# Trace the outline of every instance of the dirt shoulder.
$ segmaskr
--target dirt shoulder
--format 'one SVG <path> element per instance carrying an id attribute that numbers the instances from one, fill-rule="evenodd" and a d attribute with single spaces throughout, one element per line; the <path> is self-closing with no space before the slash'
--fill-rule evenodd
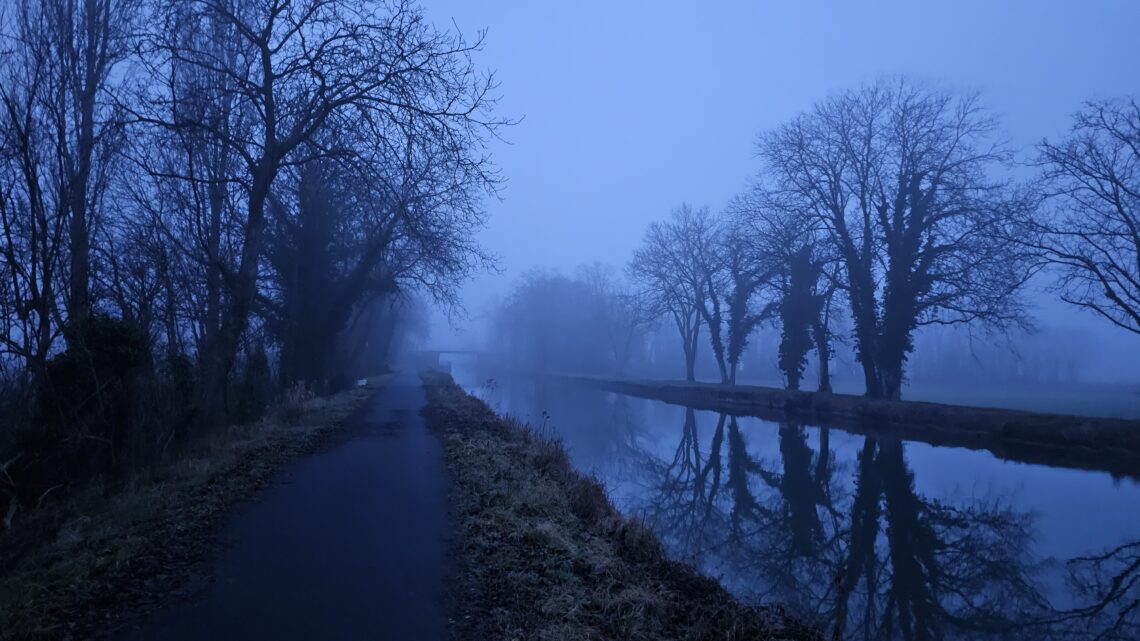
<path id="1" fill-rule="evenodd" d="M 135 479 L 129 488 L 108 499 L 92 495 L 79 496 L 30 516 L 0 537 L 0 640 L 103 638 L 170 599 L 189 593 L 209 577 L 201 576 L 200 562 L 209 559 L 218 547 L 216 532 L 234 507 L 256 495 L 291 461 L 317 450 L 335 438 L 352 417 L 391 377 L 380 377 L 361 387 L 311 401 L 289 412 L 277 413 L 253 425 L 226 430 L 160 471 Z M 28 536 L 38 536 L 37 545 L 28 545 Z"/>
<path id="2" fill-rule="evenodd" d="M 442 440 L 450 480 L 449 499 L 453 531 L 453 571 L 448 594 L 452 639 L 612 639 L 616 640 L 683 639 L 772 639 L 795 640 L 820 638 L 816 633 L 786 619 L 776 608 L 760 609 L 743 606 L 714 580 L 699 574 L 692 567 L 666 559 L 661 545 L 651 531 L 615 510 L 599 483 L 574 471 L 562 446 L 517 423 L 499 418 L 484 403 L 462 391 L 446 374 L 423 374 L 427 393 L 426 421 Z"/>

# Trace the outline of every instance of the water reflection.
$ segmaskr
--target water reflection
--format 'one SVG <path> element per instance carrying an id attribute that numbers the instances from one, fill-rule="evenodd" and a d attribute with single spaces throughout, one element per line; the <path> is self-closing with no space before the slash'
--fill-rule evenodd
<path id="1" fill-rule="evenodd" d="M 1140 639 L 1140 542 L 1086 541 L 1080 549 L 1038 558 L 1038 540 L 1051 538 L 1037 526 L 1043 507 L 1022 508 L 1015 493 L 1000 487 L 964 492 L 952 487 L 918 490 L 908 448 L 925 447 L 890 438 L 842 434 L 843 448 L 833 449 L 834 430 L 788 422 L 773 424 L 751 418 L 717 415 L 597 392 L 530 386 L 524 397 L 550 409 L 552 427 L 565 440 L 577 465 L 602 477 L 622 509 L 639 515 L 662 537 L 672 556 L 696 563 L 745 600 L 780 603 L 797 616 L 815 622 L 834 639 Z M 938 476 L 924 457 L 923 476 Z M 1140 495 L 1132 485 L 1119 490 Z"/>

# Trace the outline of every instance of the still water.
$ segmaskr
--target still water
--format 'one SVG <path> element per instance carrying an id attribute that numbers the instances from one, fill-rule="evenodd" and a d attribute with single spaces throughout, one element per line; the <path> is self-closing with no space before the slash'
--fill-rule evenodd
<path id="1" fill-rule="evenodd" d="M 673 558 L 692 562 L 747 602 L 782 604 L 789 612 L 843 639 L 1140 639 L 1140 484 L 1132 478 L 1113 478 L 1110 474 L 1004 461 L 988 453 L 850 433 L 823 426 L 728 416 L 554 383 L 519 380 L 472 384 L 467 387 L 502 414 L 511 414 L 562 440 L 579 470 L 598 476 L 621 511 L 642 519 L 659 534 Z"/>

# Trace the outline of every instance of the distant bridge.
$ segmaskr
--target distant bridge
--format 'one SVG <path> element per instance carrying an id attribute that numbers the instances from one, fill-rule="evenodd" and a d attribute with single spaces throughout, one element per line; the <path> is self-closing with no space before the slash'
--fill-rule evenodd
<path id="1" fill-rule="evenodd" d="M 436 349 L 434 350 L 424 350 L 417 353 L 416 360 L 418 366 L 424 368 L 440 369 L 451 373 L 454 365 L 467 365 L 475 377 L 475 381 L 481 381 L 488 376 L 492 359 L 489 353 L 477 350 L 459 349 Z"/>

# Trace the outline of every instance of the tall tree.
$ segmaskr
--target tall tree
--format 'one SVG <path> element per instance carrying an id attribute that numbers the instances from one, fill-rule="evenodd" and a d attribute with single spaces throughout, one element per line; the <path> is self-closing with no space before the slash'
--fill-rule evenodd
<path id="1" fill-rule="evenodd" d="M 668 220 L 654 222 L 649 226 L 641 247 L 637 250 L 630 264 L 630 274 L 663 315 L 667 314 L 674 322 L 680 336 L 685 359 L 686 380 L 695 381 L 695 366 L 701 326 L 706 319 L 713 318 L 714 312 L 709 306 L 710 268 L 709 260 L 716 238 L 716 222 L 708 208 L 696 209 L 686 203 L 672 212 Z M 724 374 L 723 349 L 716 356 Z M 718 315 L 714 342 L 719 341 L 720 332 Z"/>
<path id="2" fill-rule="evenodd" d="M 815 221 L 796 206 L 796 200 L 783 198 L 762 183 L 757 183 L 749 190 L 735 199 L 733 207 L 741 228 L 741 232 L 755 248 L 756 260 L 766 282 L 771 285 L 770 302 L 760 311 L 757 320 L 778 316 L 782 329 L 778 363 L 791 389 L 798 389 L 808 353 L 814 347 L 819 358 L 819 391 L 830 391 L 829 363 L 831 354 L 830 307 L 834 291 L 834 276 L 829 273 L 829 264 L 834 262 L 824 253 L 828 245 L 822 241 L 824 236 Z"/>
<path id="3" fill-rule="evenodd" d="M 1034 234 L 1025 237 L 1044 261 L 1056 269 L 1058 289 L 1063 300 L 1078 307 L 1089 310 L 1116 326 L 1140 335 L 1140 107 L 1135 98 L 1090 102 L 1075 117 L 1071 133 L 1059 142 L 1043 141 L 1039 147 L 1043 186 L 1051 208 L 1036 222 Z"/>
<path id="4" fill-rule="evenodd" d="M 390 122 L 407 129 L 404 139 L 430 138 L 453 155 L 455 169 L 491 182 L 482 148 L 499 123 L 489 118 L 493 80 L 476 70 L 470 57 L 482 42 L 467 43 L 459 34 L 435 30 L 424 18 L 420 9 L 409 1 L 375 2 L 364 0 L 274 0 L 256 3 L 236 3 L 229 0 L 195 0 L 170 5 L 146 43 L 144 61 L 153 80 L 174 78 L 176 82 L 154 82 L 135 118 L 143 124 L 192 133 L 194 138 L 214 141 L 236 160 L 225 177 L 210 182 L 237 186 L 239 199 L 234 269 L 221 267 L 225 302 L 214 337 L 200 345 L 200 407 L 207 421 L 220 414 L 225 387 L 257 300 L 262 258 L 268 242 L 268 203 L 282 170 L 318 157 L 352 155 L 354 150 L 337 147 L 338 138 L 322 136 L 328 129 L 345 130 L 352 127 L 381 148 L 390 142 L 385 135 Z M 222 113 L 178 109 L 181 101 L 219 94 L 232 98 L 235 109 Z M 223 51 L 199 34 L 223 34 Z"/>
<path id="5" fill-rule="evenodd" d="M 771 315 L 773 308 L 769 305 L 764 305 L 759 302 L 761 290 L 772 281 L 775 271 L 763 252 L 758 250 L 748 237 L 746 229 L 739 225 L 735 226 L 725 235 L 720 248 L 725 257 L 723 262 L 727 271 L 729 290 L 724 302 L 727 316 L 725 354 L 728 367 L 728 382 L 735 385 L 739 364 L 752 334 L 761 323 Z"/>
<path id="6" fill-rule="evenodd" d="M 781 341 L 779 347 L 779 367 L 784 373 L 787 388 L 791 390 L 799 389 L 808 354 L 813 346 L 812 332 L 819 322 L 824 299 L 815 291 L 820 275 L 819 264 L 813 259 L 811 246 L 805 245 L 792 254 L 789 260 L 783 295 L 779 304 L 781 327 Z"/>
<path id="7" fill-rule="evenodd" d="M 140 13 L 138 0 L 76 0 L 68 2 L 15 1 L 1 26 L 5 62 L 0 68 L 0 137 L 3 141 L 3 185 L 0 189 L 0 215 L 3 219 L 6 280 L 17 303 L 20 330 L 24 344 L 16 349 L 33 365 L 42 366 L 43 356 L 61 331 L 82 325 L 92 311 L 92 236 L 122 127 L 114 105 L 125 75 L 119 66 L 130 51 L 132 25 Z M 68 332 L 73 340 L 79 332 Z"/>
<path id="8" fill-rule="evenodd" d="M 443 303 L 453 300 L 455 283 L 475 267 L 489 264 L 490 258 L 471 240 L 484 219 L 479 197 L 488 184 L 482 179 L 456 170 L 452 156 L 431 138 L 403 137 L 410 132 L 397 128 L 384 133 L 390 149 L 369 150 L 370 138 L 352 141 L 350 132 L 336 132 L 345 138 L 341 148 L 355 148 L 351 155 L 310 160 L 278 179 L 296 191 L 271 197 L 267 256 L 274 288 L 262 299 L 281 348 L 281 375 L 286 383 L 297 380 L 318 386 L 329 380 L 335 343 L 352 316 L 372 300 L 415 288 Z"/>
<path id="9" fill-rule="evenodd" d="M 851 309 L 856 349 L 869 396 L 899 398 L 915 329 L 922 325 L 982 322 L 1000 328 L 1025 322 L 1024 303 L 1017 293 L 1033 271 L 1026 252 L 1013 240 L 1018 234 L 1011 227 L 1026 216 L 1032 203 L 1008 181 L 995 177 L 1012 155 L 994 136 L 997 123 L 980 105 L 977 95 L 961 95 L 929 89 L 902 80 L 872 84 L 828 99 L 761 138 L 759 148 L 771 186 L 823 230 L 842 266 L 840 285 Z"/>
<path id="10" fill-rule="evenodd" d="M 577 271 L 576 278 L 586 286 L 588 293 L 587 301 L 594 324 L 600 327 L 606 343 L 610 349 L 614 371 L 619 376 L 624 375 L 626 368 L 639 350 L 638 345 L 644 345 L 645 336 L 660 318 L 653 305 L 644 299 L 644 294 L 635 290 L 626 283 L 612 267 L 598 263 L 581 266 Z"/>

